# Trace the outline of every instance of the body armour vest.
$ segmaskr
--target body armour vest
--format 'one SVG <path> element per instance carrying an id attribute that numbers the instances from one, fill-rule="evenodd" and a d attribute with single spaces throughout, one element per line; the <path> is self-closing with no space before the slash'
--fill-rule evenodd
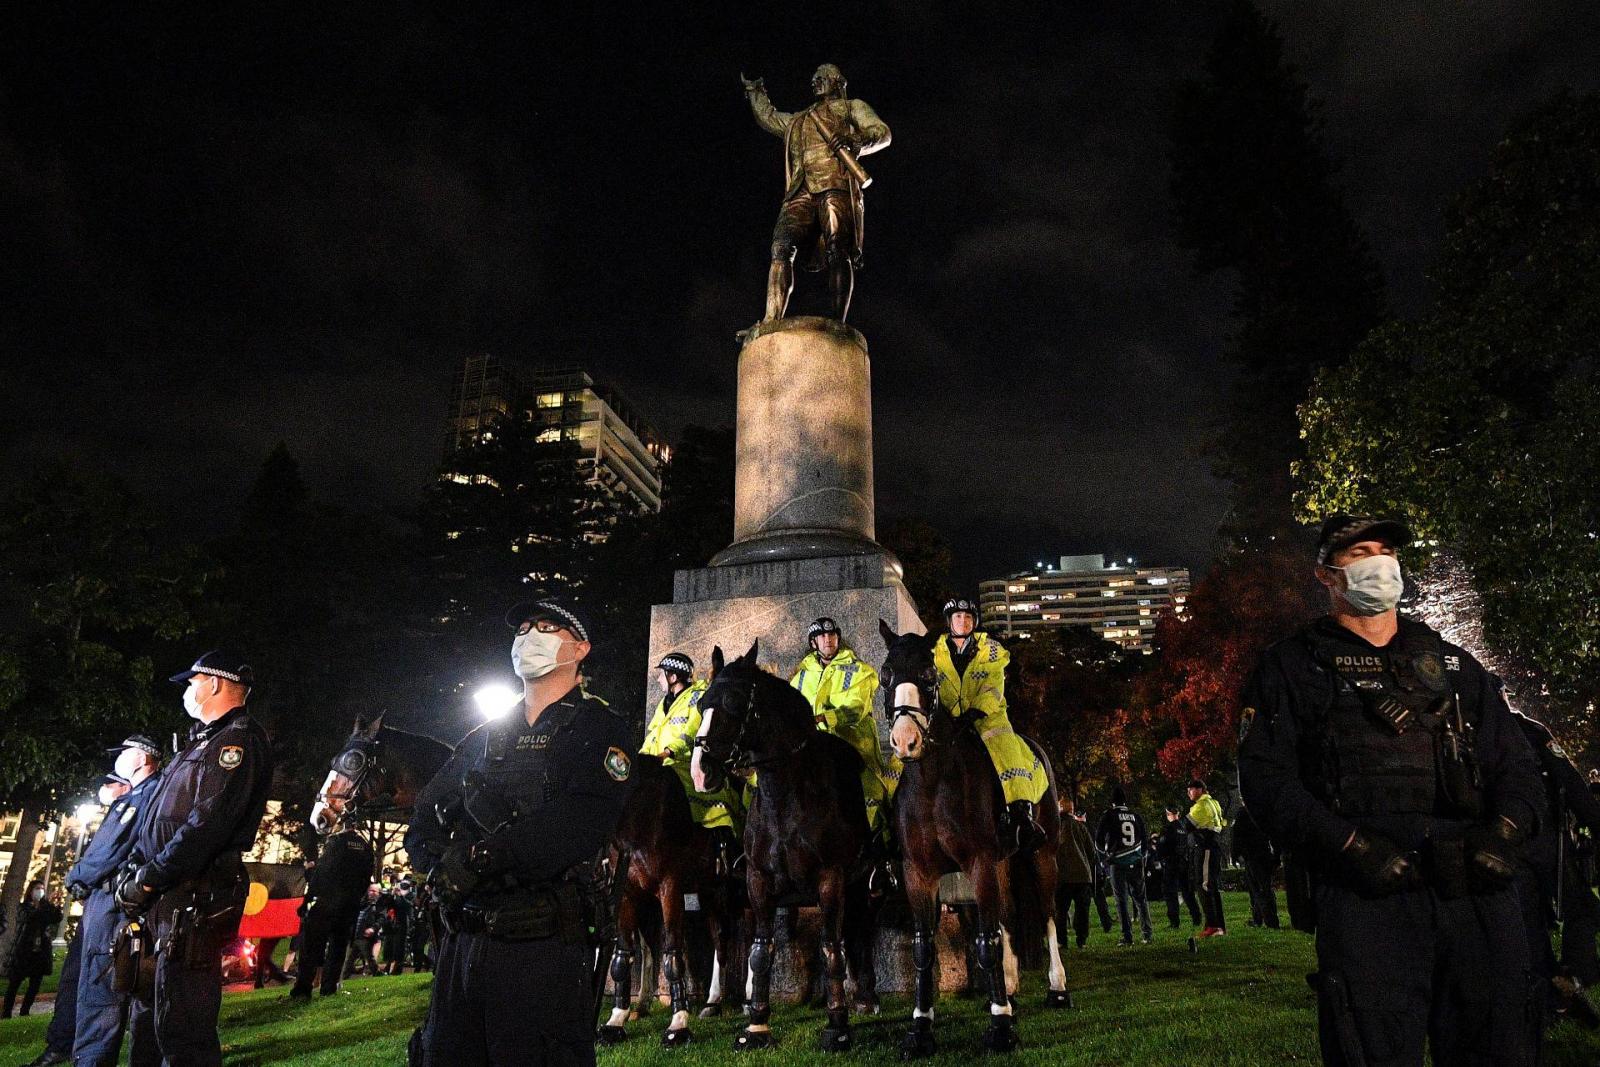
<path id="1" fill-rule="evenodd" d="M 1434 815 L 1457 818 L 1474 818 L 1481 803 L 1472 744 L 1473 724 L 1464 720 L 1445 670 L 1442 640 L 1430 627 L 1402 618 L 1396 639 L 1383 650 L 1350 641 L 1313 626 L 1305 634 L 1313 658 L 1332 685 L 1332 692 L 1319 694 L 1324 711 L 1319 726 L 1321 775 L 1325 803 L 1344 816 Z"/>

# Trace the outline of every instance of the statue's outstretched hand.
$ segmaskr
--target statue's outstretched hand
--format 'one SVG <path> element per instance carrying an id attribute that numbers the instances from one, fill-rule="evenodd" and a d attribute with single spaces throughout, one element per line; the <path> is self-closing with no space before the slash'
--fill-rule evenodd
<path id="1" fill-rule="evenodd" d="M 753 79 L 746 79 L 741 71 L 740 79 L 744 90 L 746 94 L 765 93 L 764 79 L 760 77 Z"/>

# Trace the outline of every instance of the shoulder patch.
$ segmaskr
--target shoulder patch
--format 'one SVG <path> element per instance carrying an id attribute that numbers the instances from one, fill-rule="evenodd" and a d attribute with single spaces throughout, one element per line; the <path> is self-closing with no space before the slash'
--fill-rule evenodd
<path id="1" fill-rule="evenodd" d="M 1566 759 L 1567 755 L 1561 745 L 1553 739 L 1547 745 L 1548 750 L 1555 756 L 1562 759 Z"/>
<path id="2" fill-rule="evenodd" d="M 135 808 L 130 805 L 124 808 L 120 818 L 120 824 L 125 825 L 133 819 L 137 812 Z"/>
<path id="3" fill-rule="evenodd" d="M 608 749 L 603 762 L 606 771 L 616 782 L 624 782 L 628 780 L 631 770 L 629 757 L 621 748 L 613 746 Z"/>
<path id="4" fill-rule="evenodd" d="M 220 750 L 218 757 L 218 765 L 226 770 L 234 770 L 243 763 L 244 753 L 242 746 L 232 745 L 225 745 Z"/>

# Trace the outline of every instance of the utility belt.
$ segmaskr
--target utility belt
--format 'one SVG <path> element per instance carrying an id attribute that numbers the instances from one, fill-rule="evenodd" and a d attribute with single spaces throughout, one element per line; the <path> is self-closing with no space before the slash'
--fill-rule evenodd
<path id="1" fill-rule="evenodd" d="M 591 928 L 581 888 L 575 880 L 564 880 L 517 891 L 498 898 L 491 904 L 469 903 L 447 918 L 447 926 L 455 933 L 480 933 L 498 941 L 517 942 L 556 939 L 569 944 L 591 944 Z"/>

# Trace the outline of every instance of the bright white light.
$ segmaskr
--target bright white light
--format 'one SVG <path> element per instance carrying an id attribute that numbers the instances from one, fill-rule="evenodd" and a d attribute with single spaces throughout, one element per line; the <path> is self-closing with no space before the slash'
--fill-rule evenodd
<path id="1" fill-rule="evenodd" d="M 509 713 L 522 699 L 522 695 L 504 684 L 493 684 L 481 688 L 475 692 L 473 698 L 480 714 L 486 719 L 498 719 Z"/>
<path id="2" fill-rule="evenodd" d="M 89 802 L 78 805 L 75 811 L 75 817 L 81 826 L 85 826 L 99 814 L 101 810 L 100 805 Z"/>

